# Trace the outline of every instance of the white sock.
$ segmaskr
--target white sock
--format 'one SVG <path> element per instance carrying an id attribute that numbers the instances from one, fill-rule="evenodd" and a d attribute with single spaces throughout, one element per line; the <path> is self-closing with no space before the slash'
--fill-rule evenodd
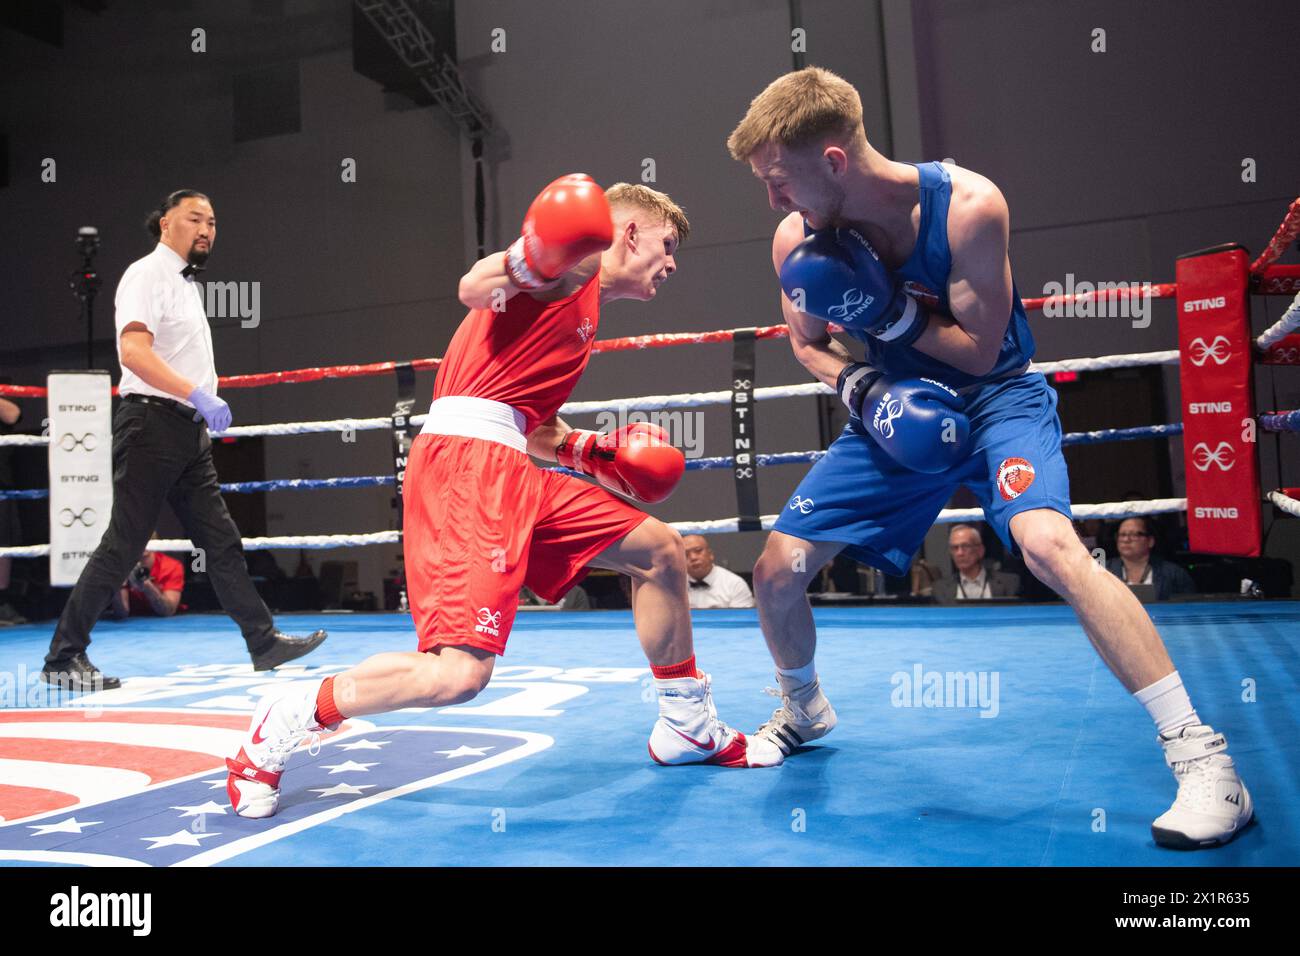
<path id="1" fill-rule="evenodd" d="M 777 667 L 777 673 L 778 681 L 781 685 L 783 691 L 787 694 L 810 683 L 817 678 L 815 660 L 811 660 L 801 667 L 789 669 Z"/>
<path id="2" fill-rule="evenodd" d="M 1183 727 L 1199 724 L 1199 719 L 1183 686 L 1179 673 L 1175 671 L 1164 678 L 1136 692 L 1133 697 L 1144 707 L 1155 723 L 1159 734 L 1170 737 Z"/>

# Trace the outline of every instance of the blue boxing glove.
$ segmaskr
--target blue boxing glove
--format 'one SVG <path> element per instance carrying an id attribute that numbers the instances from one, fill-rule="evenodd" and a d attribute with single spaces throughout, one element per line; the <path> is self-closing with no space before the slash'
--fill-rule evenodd
<path id="1" fill-rule="evenodd" d="M 959 396 L 948 386 L 933 380 L 916 378 L 892 380 L 860 362 L 845 366 L 838 379 L 837 390 L 850 411 L 850 425 L 855 432 L 868 435 L 898 463 L 911 470 L 931 474 L 943 472 L 961 462 L 967 454 L 970 425 Z"/>
<path id="2" fill-rule="evenodd" d="M 823 320 L 864 331 L 880 341 L 906 346 L 915 342 L 926 328 L 929 316 L 903 289 L 903 283 L 888 272 L 869 243 L 857 230 L 846 228 L 820 230 L 802 240 L 790 253 L 781 266 L 780 279 L 785 294 L 798 309 Z"/>
<path id="3" fill-rule="evenodd" d="M 197 386 L 188 397 L 188 401 L 197 408 L 196 420 L 200 416 L 205 420 L 210 430 L 216 432 L 222 432 L 230 426 L 232 421 L 232 413 L 227 403 L 216 395 Z"/>

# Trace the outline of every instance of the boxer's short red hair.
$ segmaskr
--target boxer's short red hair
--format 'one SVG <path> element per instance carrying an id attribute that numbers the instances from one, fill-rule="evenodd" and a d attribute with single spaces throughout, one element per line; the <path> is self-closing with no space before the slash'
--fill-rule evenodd
<path id="1" fill-rule="evenodd" d="M 794 148 L 810 145 L 828 137 L 836 137 L 847 143 L 865 139 L 861 99 L 852 85 L 832 72 L 818 67 L 809 67 L 782 76 L 768 85 L 751 103 L 746 115 L 728 138 L 727 146 L 733 159 L 744 162 L 759 148 L 771 142 Z"/>
<path id="2" fill-rule="evenodd" d="M 654 218 L 675 228 L 679 244 L 685 241 L 690 231 L 690 224 L 682 208 L 667 195 L 643 185 L 620 182 L 604 191 L 611 208 L 630 206 L 644 211 Z"/>

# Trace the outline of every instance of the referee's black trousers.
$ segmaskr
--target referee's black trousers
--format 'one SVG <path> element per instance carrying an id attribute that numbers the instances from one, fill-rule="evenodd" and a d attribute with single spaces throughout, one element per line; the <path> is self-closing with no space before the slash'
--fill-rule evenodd
<path id="1" fill-rule="evenodd" d="M 243 556 L 240 535 L 221 497 L 207 426 L 178 410 L 160 405 L 122 401 L 113 420 L 113 506 L 109 526 L 79 578 L 61 616 L 45 660 L 48 665 L 62 665 L 89 646 L 91 629 L 138 561 L 153 531 L 164 501 L 170 504 L 197 549 L 202 549 L 208 576 L 224 609 L 238 623 L 251 654 L 259 652 L 273 644 L 274 620 L 252 583 Z"/>

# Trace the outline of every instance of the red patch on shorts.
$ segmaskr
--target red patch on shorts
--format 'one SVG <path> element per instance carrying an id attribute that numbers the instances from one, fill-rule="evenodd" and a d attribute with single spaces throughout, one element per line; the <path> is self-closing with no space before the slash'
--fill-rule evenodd
<path id="1" fill-rule="evenodd" d="M 996 479 L 998 489 L 1004 500 L 1011 500 L 1017 497 L 1029 488 L 1035 477 L 1034 467 L 1025 459 L 1018 457 L 1010 457 L 1002 461 L 998 466 Z"/>

